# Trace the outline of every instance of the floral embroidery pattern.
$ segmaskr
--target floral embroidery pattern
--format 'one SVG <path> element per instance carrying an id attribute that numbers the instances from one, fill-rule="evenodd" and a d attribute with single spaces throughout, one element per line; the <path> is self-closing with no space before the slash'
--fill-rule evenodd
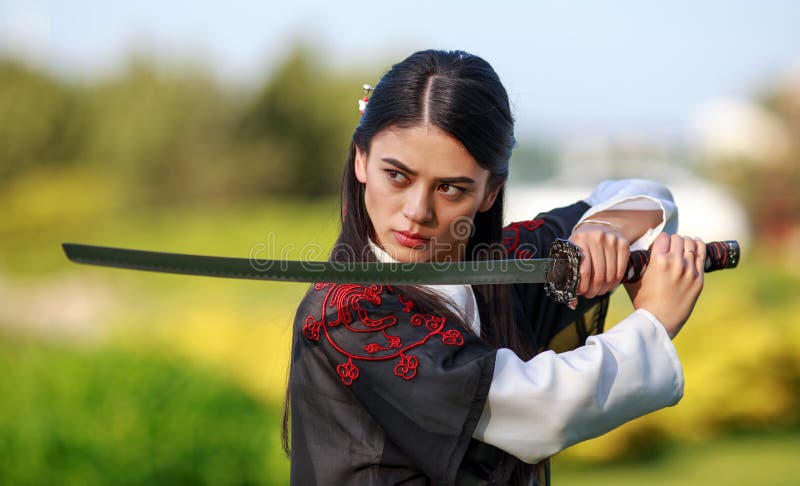
<path id="1" fill-rule="evenodd" d="M 322 323 L 316 320 L 313 316 L 309 315 L 306 318 L 302 331 L 305 337 L 309 339 L 314 341 L 318 341 L 320 337 L 320 330 Z"/>
<path id="2" fill-rule="evenodd" d="M 381 351 L 385 351 L 390 349 L 399 348 L 402 343 L 400 337 L 386 334 L 384 330 L 383 336 L 387 338 L 387 345 L 383 346 L 377 343 L 370 343 L 362 348 L 369 353 L 375 353 Z"/>
<path id="3" fill-rule="evenodd" d="M 394 368 L 394 374 L 406 380 L 410 380 L 415 376 L 419 361 L 417 356 L 401 354 L 400 360 Z"/>
<path id="4" fill-rule="evenodd" d="M 514 258 L 523 259 L 529 259 L 535 257 L 535 248 L 526 248 L 524 244 L 520 248 L 521 230 L 533 231 L 544 225 L 545 219 L 536 219 L 534 220 L 512 223 L 504 228 L 504 237 L 503 241 L 509 255 L 513 255 Z"/>
<path id="5" fill-rule="evenodd" d="M 381 317 L 377 318 L 361 305 L 368 303 L 370 308 L 379 307 L 387 295 L 397 298 L 404 312 L 410 312 L 416 305 L 411 299 L 394 293 L 390 286 L 375 285 L 369 286 L 350 284 L 316 283 L 314 288 L 319 291 L 326 290 L 319 320 L 313 315 L 306 316 L 301 334 L 308 340 L 314 342 L 325 341 L 348 360 L 336 366 L 336 372 L 344 385 L 349 386 L 358 379 L 360 372 L 356 362 L 397 360 L 394 369 L 394 375 L 405 380 L 410 380 L 415 377 L 420 363 L 418 357 L 407 352 L 424 344 L 434 336 L 440 336 L 443 344 L 459 346 L 464 345 L 464 338 L 460 331 L 454 329 L 444 330 L 446 318 L 426 313 L 415 313 L 410 317 L 410 325 L 425 331 L 415 331 L 413 340 L 403 341 L 402 332 L 387 332 L 390 328 L 400 331 L 396 314 L 388 311 Z M 353 333 L 365 333 L 380 338 L 353 350 L 353 344 L 335 337 L 331 331 L 335 328 L 343 328 Z M 400 325 L 409 325 L 403 321 Z"/>
<path id="6" fill-rule="evenodd" d="M 464 341 L 463 337 L 459 331 L 454 329 L 443 331 L 442 335 L 442 342 L 447 345 L 455 345 L 459 346 L 463 345 Z"/>
<path id="7" fill-rule="evenodd" d="M 415 326 L 419 326 L 424 324 L 427 329 L 431 331 L 436 332 L 442 329 L 444 325 L 445 321 L 444 317 L 427 314 L 423 314 L 419 313 L 411 316 L 411 324 Z"/>
<path id="8" fill-rule="evenodd" d="M 342 381 L 345 385 L 349 386 L 358 378 L 359 374 L 359 370 L 353 363 L 351 358 L 345 363 L 337 365 L 336 369 Z"/>
<path id="9" fill-rule="evenodd" d="M 414 302 L 398 293 L 397 295 L 398 299 L 401 303 L 403 306 L 403 311 L 406 312 L 410 312 L 414 305 L 415 305 Z"/>

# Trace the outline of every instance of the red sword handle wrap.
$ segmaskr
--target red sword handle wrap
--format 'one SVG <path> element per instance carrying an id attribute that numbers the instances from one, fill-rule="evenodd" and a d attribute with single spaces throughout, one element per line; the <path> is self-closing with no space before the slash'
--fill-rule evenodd
<path id="1" fill-rule="evenodd" d="M 740 258 L 740 250 L 739 243 L 734 240 L 710 242 L 706 244 L 707 251 L 706 255 L 705 268 L 706 273 L 718 270 L 730 268 L 734 268 L 738 265 Z M 630 283 L 635 282 L 641 279 L 649 262 L 650 254 L 650 250 L 638 250 L 631 253 L 625 276 L 622 283 Z"/>

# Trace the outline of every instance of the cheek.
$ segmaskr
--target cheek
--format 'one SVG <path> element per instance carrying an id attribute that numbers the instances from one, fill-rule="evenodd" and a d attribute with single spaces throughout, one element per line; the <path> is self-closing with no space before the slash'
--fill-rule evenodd
<path id="1" fill-rule="evenodd" d="M 467 241 L 473 232 L 474 218 L 477 211 L 471 205 L 466 208 L 450 208 L 444 211 L 441 218 L 442 226 L 440 229 L 442 241 Z"/>
<path id="2" fill-rule="evenodd" d="M 368 214 L 374 226 L 379 226 L 388 222 L 394 207 L 396 196 L 392 198 L 393 194 L 389 190 L 372 176 L 369 180 L 365 187 L 365 206 Z"/>
<path id="3" fill-rule="evenodd" d="M 378 219 L 375 212 L 376 208 L 375 202 L 376 198 L 373 190 L 368 183 L 365 188 L 365 193 L 364 197 L 365 207 L 370 220 L 372 220 L 374 226 L 374 222 Z"/>

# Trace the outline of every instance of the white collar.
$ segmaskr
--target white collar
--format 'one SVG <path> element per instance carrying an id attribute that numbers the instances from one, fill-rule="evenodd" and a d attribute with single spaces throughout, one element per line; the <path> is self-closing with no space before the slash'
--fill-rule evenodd
<path id="1" fill-rule="evenodd" d="M 370 239 L 369 240 L 369 244 L 371 249 L 375 255 L 379 262 L 386 263 L 396 263 L 397 261 L 392 257 L 384 250 L 381 248 Z"/>
<path id="2" fill-rule="evenodd" d="M 425 285 L 423 286 L 440 294 L 445 297 L 453 310 L 467 317 L 469 321 L 468 324 L 477 335 L 480 335 L 481 322 L 473 289 L 470 285 L 462 284 L 454 284 L 452 285 Z M 395 259 L 370 239 L 369 240 L 369 245 L 379 262 L 386 263 L 397 263 Z"/>

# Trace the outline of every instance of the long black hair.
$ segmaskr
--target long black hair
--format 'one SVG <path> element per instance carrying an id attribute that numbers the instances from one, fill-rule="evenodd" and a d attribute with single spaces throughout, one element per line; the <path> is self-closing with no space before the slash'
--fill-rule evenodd
<path id="1" fill-rule="evenodd" d="M 376 237 L 364 203 L 365 185 L 358 181 L 355 172 L 356 148 L 363 153 L 369 153 L 371 141 L 376 134 L 388 128 L 408 128 L 423 125 L 433 125 L 459 141 L 482 168 L 489 171 L 489 187 L 501 186 L 493 206 L 488 211 L 476 213 L 464 257 L 469 260 L 506 257 L 502 242 L 504 198 L 504 185 L 509 173 L 509 162 L 515 142 L 513 120 L 506 91 L 490 64 L 478 56 L 461 51 L 426 50 L 415 53 L 391 68 L 376 85 L 362 118 L 354 132 L 345 166 L 341 191 L 342 229 L 330 258 L 345 261 L 353 256 L 351 249 L 359 249 L 357 258 L 375 259 L 371 252 L 361 250 L 369 247 L 367 239 Z M 518 332 L 512 313 L 508 287 L 496 285 L 473 286 L 479 304 L 482 337 L 490 346 L 511 348 L 524 358 L 533 355 L 530 346 Z M 439 312 L 446 307 L 431 293 L 418 289 L 411 291 L 420 301 Z"/>
<path id="2" fill-rule="evenodd" d="M 377 259 L 368 242 L 376 236 L 365 206 L 365 186 L 357 179 L 355 171 L 356 149 L 368 155 L 373 137 L 385 129 L 433 125 L 459 141 L 481 167 L 489 171 L 489 188 L 501 187 L 490 210 L 476 213 L 464 257 L 468 260 L 485 259 L 501 259 L 507 257 L 502 241 L 504 186 L 509 174 L 509 162 L 515 142 L 513 120 L 506 91 L 494 69 L 483 58 L 461 51 L 426 50 L 417 52 L 392 67 L 377 83 L 359 124 L 354 131 L 345 165 L 341 191 L 342 228 L 330 257 L 334 261 L 373 261 Z M 510 348 L 526 360 L 534 354 L 531 344 L 523 338 L 514 320 L 509 287 L 500 285 L 475 285 L 474 289 L 481 319 L 481 336 L 489 346 Z M 419 287 L 404 287 L 401 292 L 413 299 L 419 307 L 457 321 L 469 332 L 465 316 L 453 313 L 440 295 Z M 287 436 L 289 399 L 287 394 L 284 417 L 284 447 L 288 450 Z"/>

